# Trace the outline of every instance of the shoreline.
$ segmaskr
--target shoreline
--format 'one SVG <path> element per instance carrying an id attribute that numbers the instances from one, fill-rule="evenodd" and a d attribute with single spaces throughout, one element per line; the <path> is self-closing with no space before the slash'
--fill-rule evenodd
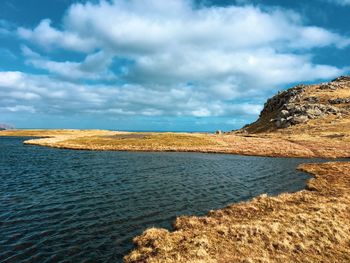
<path id="1" fill-rule="evenodd" d="M 303 137 L 280 134 L 259 134 L 255 135 L 233 134 L 216 135 L 212 134 L 192 133 L 159 133 L 117 132 L 98 130 L 57 130 L 19 131 L 14 130 L 0 132 L 0 136 L 28 136 L 37 138 L 24 141 L 25 144 L 42 146 L 65 149 L 80 150 L 115 151 L 163 152 L 191 152 L 233 154 L 252 156 L 275 157 L 312 158 L 325 158 L 329 159 L 344 158 L 350 158 L 350 141 L 336 138 L 329 139 L 324 137 L 306 136 Z"/>
<path id="2" fill-rule="evenodd" d="M 244 156 L 248 157 L 271 158 L 283 158 L 287 159 L 291 158 L 302 159 L 308 159 L 311 161 L 314 159 L 328 159 L 329 162 L 338 160 L 339 159 L 345 159 L 350 161 L 350 157 L 336 157 L 314 156 L 304 156 L 300 155 L 294 156 L 289 156 L 291 155 L 285 156 L 282 155 L 278 156 L 274 155 L 254 154 L 236 153 L 215 151 L 185 150 L 171 150 L 173 149 L 165 150 L 160 150 L 152 149 L 148 150 L 128 149 L 88 149 L 83 147 L 81 148 L 73 148 L 62 146 L 52 146 L 33 143 L 28 143 L 27 144 L 26 141 L 22 142 L 26 145 L 30 145 L 35 146 L 50 148 L 65 150 L 80 151 L 94 151 L 99 152 L 97 151 L 106 152 L 108 151 L 113 152 L 125 152 L 154 153 L 187 153 L 192 154 L 190 153 L 212 154 L 233 155 Z"/>
<path id="3" fill-rule="evenodd" d="M 135 249 L 125 256 L 126 263 L 146 262 L 279 262 L 284 261 L 291 262 L 312 261 L 350 262 L 350 161 L 299 165 L 298 169 L 314 176 L 307 181 L 306 189 L 293 193 L 284 193 L 274 197 L 262 195 L 245 202 L 235 203 L 221 209 L 211 211 L 205 216 L 181 216 L 176 219 L 173 231 L 154 228 L 149 229 L 134 239 Z M 298 140 L 290 137 L 263 135 L 248 137 L 237 135 L 218 135 L 158 133 L 140 133 L 97 131 L 64 131 L 62 136 L 59 131 L 37 131 L 37 138 L 25 141 L 26 144 L 58 148 L 80 150 L 102 150 L 157 152 L 195 152 L 245 155 L 262 157 L 299 158 L 350 158 L 350 143 L 336 139 L 332 140 Z M 13 131 L 10 136 L 24 136 Z M 187 148 L 182 145 L 183 139 L 188 144 Z M 270 148 L 263 148 L 270 143 Z M 0 132 L 3 137 L 7 133 Z"/>
<path id="4" fill-rule="evenodd" d="M 350 162 L 329 162 L 320 164 L 303 164 L 298 166 L 298 170 L 310 173 L 313 177 L 307 181 L 306 189 L 293 193 L 284 193 L 274 196 L 261 195 L 248 201 L 231 204 L 221 209 L 209 211 L 206 216 L 181 216 L 176 218 L 172 232 L 161 228 L 149 228 L 133 240 L 136 248 L 124 257 L 125 263 L 151 262 L 276 262 L 350 262 L 350 197 L 349 193 L 350 183 Z"/>

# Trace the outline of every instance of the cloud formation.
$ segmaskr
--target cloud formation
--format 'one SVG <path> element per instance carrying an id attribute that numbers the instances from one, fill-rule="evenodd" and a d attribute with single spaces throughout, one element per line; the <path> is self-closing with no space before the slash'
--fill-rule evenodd
<path id="1" fill-rule="evenodd" d="M 257 114 L 261 107 L 250 103 L 244 103 L 233 105 L 213 99 L 205 92 L 195 92 L 189 87 L 183 87 L 173 88 L 169 90 L 165 89 L 157 90 L 148 89 L 138 85 L 133 85 L 125 84 L 121 86 L 95 85 L 83 85 L 55 79 L 45 76 L 39 76 L 21 73 L 22 72 L 0 72 L 0 103 L 7 106 L 0 108 L 0 110 L 12 112 L 23 111 L 29 113 L 47 113 L 63 115 L 78 114 L 106 114 L 113 115 L 134 116 L 138 115 L 145 116 L 158 116 L 162 115 L 173 116 L 194 116 L 198 117 L 219 116 L 228 116 L 237 114 L 246 115 Z M 210 105 L 206 105 L 208 101 L 211 101 Z"/>
<path id="2" fill-rule="evenodd" d="M 101 51 L 87 55 L 83 62 L 61 61 L 53 61 L 48 58 L 46 58 L 35 52 L 26 46 L 22 46 L 22 53 L 25 57 L 27 63 L 37 68 L 46 70 L 53 74 L 69 80 L 85 79 L 98 80 L 110 80 L 116 78 L 112 72 L 108 68 L 112 62 L 112 57 L 102 51 Z"/>
<path id="3" fill-rule="evenodd" d="M 321 65 L 313 62 L 313 50 L 326 47 L 341 49 L 350 46 L 350 38 L 317 26 L 308 25 L 299 14 L 282 8 L 264 8 L 252 5 L 219 7 L 215 6 L 199 6 L 189 0 L 124 0 L 102 1 L 95 3 L 88 2 L 72 4 L 65 15 L 60 27 L 53 27 L 50 19 L 44 19 L 33 29 L 21 27 L 17 29 L 18 36 L 35 48 L 22 47 L 22 51 L 27 63 L 33 67 L 47 71 L 47 75 L 34 75 L 17 72 L 4 72 L 0 73 L 1 99 L 8 109 L 25 109 L 33 106 L 32 112 L 40 112 L 45 108 L 52 112 L 87 112 L 91 114 L 105 113 L 119 115 L 170 116 L 198 116 L 203 117 L 237 115 L 256 115 L 262 106 L 257 106 L 279 87 L 290 83 L 328 79 L 343 73 L 347 70 L 330 65 Z M 58 50 L 65 52 L 75 52 L 85 58 L 80 61 L 65 59 L 55 60 L 50 55 Z M 88 84 L 93 79 L 96 83 Z"/>
<path id="4" fill-rule="evenodd" d="M 56 29 L 51 26 L 50 20 L 45 19 L 33 30 L 21 28 L 17 31 L 24 38 L 33 41 L 47 48 L 58 46 L 68 49 L 84 52 L 99 48 L 109 48 L 120 54 L 131 55 L 157 53 L 179 47 L 200 47 L 204 49 L 222 49 L 228 51 L 232 51 L 242 48 L 255 48 L 270 45 L 282 48 L 310 48 L 331 45 L 342 47 L 350 44 L 349 39 L 322 28 L 311 26 L 303 26 L 302 19 L 298 14 L 286 10 L 274 8 L 266 10 L 254 6 L 204 7 L 196 8 L 192 2 L 187 0 L 170 0 L 165 2 L 157 0 L 116 0 L 111 3 L 103 0 L 97 4 L 88 3 L 84 4 L 79 3 L 72 5 L 65 16 L 62 31 Z"/>

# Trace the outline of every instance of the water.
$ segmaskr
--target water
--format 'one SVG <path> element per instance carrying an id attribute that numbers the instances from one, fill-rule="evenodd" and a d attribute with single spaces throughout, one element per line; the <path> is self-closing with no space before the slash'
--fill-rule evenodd
<path id="1" fill-rule="evenodd" d="M 309 175 L 295 171 L 297 165 L 311 160 L 299 159 L 249 157 L 230 155 L 190 153 L 156 153 L 102 152 L 62 150 L 22 145 L 23 138 L 0 138 L 0 262 L 119 262 L 132 247 L 132 238 L 151 226 L 171 228 L 171 224 L 178 215 L 205 215 L 208 210 L 220 208 L 231 203 L 248 199 L 263 193 L 276 194 L 287 191 L 296 191 L 303 188 Z"/>

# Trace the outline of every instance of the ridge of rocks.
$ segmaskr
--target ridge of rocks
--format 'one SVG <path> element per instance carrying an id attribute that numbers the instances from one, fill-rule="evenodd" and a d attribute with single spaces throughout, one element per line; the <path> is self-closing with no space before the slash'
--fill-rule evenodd
<path id="1" fill-rule="evenodd" d="M 324 118 L 330 115 L 334 115 L 338 118 L 342 118 L 350 114 L 350 76 L 342 76 L 335 79 L 330 82 L 318 84 L 306 85 L 301 84 L 289 89 L 280 92 L 268 100 L 264 105 L 264 107 L 260 114 L 259 118 L 256 122 L 246 126 L 242 129 L 247 131 L 252 130 L 256 132 L 258 128 L 263 131 L 276 129 L 287 128 L 294 125 L 300 125 L 314 119 Z M 343 95 L 349 95 L 346 97 Z"/>

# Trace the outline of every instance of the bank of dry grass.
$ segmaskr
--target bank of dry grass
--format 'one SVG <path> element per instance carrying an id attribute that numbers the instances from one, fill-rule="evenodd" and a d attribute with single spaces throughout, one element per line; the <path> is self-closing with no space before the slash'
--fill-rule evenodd
<path id="1" fill-rule="evenodd" d="M 315 178 L 309 181 L 307 189 L 296 193 L 288 193 L 273 197 L 262 196 L 255 198 L 251 201 L 232 205 L 220 210 L 212 211 L 206 217 L 179 217 L 174 224 L 174 231 L 170 232 L 164 229 L 150 229 L 134 239 L 137 248 L 124 258 L 127 263 L 146 262 L 303 262 L 350 262 L 350 163 L 304 164 L 299 169 L 315 174 Z"/>
<path id="2" fill-rule="evenodd" d="M 147 151 L 177 151 L 206 150 L 218 146 L 218 142 L 214 141 L 211 136 L 207 136 L 200 134 L 163 133 L 120 133 L 115 135 L 103 136 L 81 137 L 67 140 L 61 143 L 62 146 L 68 146 L 68 148 L 75 148 L 95 150 L 117 150 L 124 151 L 122 150 Z"/>
<path id="3" fill-rule="evenodd" d="M 94 150 L 138 151 L 177 151 L 190 152 L 223 153 L 262 156 L 281 157 L 325 157 L 329 158 L 346 157 L 350 157 L 350 143 L 349 129 L 347 132 L 336 132 L 321 134 L 290 133 L 288 129 L 283 133 L 268 133 L 252 135 L 238 134 L 227 134 L 221 135 L 194 133 L 136 133 L 104 131 L 94 131 L 60 130 L 25 131 L 21 130 L 0 132 L 0 136 L 23 136 L 44 137 L 42 138 L 28 140 L 24 143 L 29 144 L 52 147 L 71 149 Z"/>

